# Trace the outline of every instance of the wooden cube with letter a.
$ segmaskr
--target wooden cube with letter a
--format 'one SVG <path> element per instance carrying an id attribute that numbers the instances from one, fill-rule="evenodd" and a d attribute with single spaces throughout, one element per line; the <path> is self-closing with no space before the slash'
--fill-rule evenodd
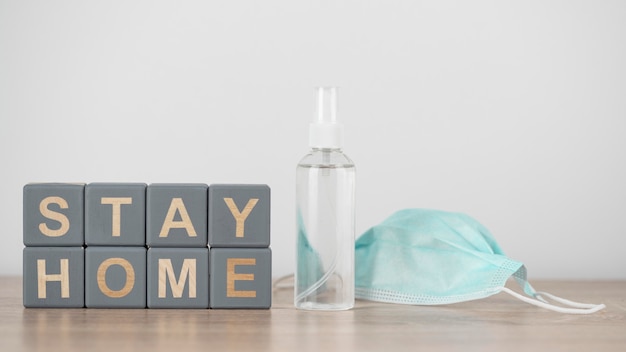
<path id="1" fill-rule="evenodd" d="M 67 307 L 82 308 L 84 304 L 84 249 L 80 247 L 26 247 L 23 251 L 23 303 L 25 307 L 41 307 L 45 308 L 60 307 Z"/>
<path id="2" fill-rule="evenodd" d="M 86 247 L 85 252 L 85 305 L 89 308 L 146 308 L 146 249 L 142 247 Z"/>
<path id="3" fill-rule="evenodd" d="M 210 248 L 210 308 L 254 308 L 269 309 L 271 305 L 271 250 L 267 248 Z"/>
<path id="4" fill-rule="evenodd" d="M 147 302 L 148 308 L 209 308 L 209 252 L 208 248 L 149 248 L 147 262 L 147 273 L 148 277 Z"/>
<path id="5" fill-rule="evenodd" d="M 151 184 L 147 187 L 146 238 L 146 245 L 150 247 L 207 247 L 207 184 Z"/>

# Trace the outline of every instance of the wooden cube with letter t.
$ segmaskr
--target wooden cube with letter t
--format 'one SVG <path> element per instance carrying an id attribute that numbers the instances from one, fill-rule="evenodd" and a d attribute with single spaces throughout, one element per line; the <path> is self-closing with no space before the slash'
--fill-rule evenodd
<path id="1" fill-rule="evenodd" d="M 146 183 L 90 183 L 85 188 L 85 242 L 87 246 L 145 246 Z"/>

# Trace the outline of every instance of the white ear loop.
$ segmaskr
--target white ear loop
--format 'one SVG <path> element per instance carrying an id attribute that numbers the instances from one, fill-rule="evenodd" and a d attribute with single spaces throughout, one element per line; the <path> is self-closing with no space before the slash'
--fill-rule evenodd
<path id="1" fill-rule="evenodd" d="M 537 300 L 520 294 L 506 287 L 500 287 L 501 291 L 507 293 L 520 300 L 533 305 L 550 310 L 562 313 L 571 314 L 592 314 L 607 307 L 603 304 L 589 304 L 576 302 L 561 298 L 545 292 L 539 292 L 535 293 Z M 543 296 L 547 297 L 559 303 L 570 307 L 571 308 L 561 307 L 546 302 L 542 297 Z"/>

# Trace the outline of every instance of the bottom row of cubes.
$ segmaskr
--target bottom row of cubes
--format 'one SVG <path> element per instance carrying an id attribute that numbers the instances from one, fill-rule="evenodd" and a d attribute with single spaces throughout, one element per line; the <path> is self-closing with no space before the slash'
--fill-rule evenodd
<path id="1" fill-rule="evenodd" d="M 268 309 L 271 305 L 271 249 L 265 248 L 174 248 L 111 247 L 25 247 L 23 255 L 23 298 L 25 307 L 72 307 L 105 308 L 252 308 Z"/>

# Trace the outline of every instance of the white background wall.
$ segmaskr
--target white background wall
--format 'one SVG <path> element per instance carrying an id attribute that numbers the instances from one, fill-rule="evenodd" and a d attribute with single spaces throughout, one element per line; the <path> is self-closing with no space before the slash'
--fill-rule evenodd
<path id="1" fill-rule="evenodd" d="M 0 1 L 0 225 L 0 274 L 21 274 L 22 240 L 22 185 L 37 181 L 91 182 L 96 181 L 238 183 L 268 183 L 272 189 L 272 242 L 275 277 L 294 271 L 294 183 L 296 163 L 307 150 L 307 129 L 314 110 L 314 86 L 340 85 L 340 118 L 347 127 L 346 150 L 358 167 L 357 235 L 402 207 L 422 207 L 465 212 L 489 227 L 509 257 L 526 263 L 531 278 L 626 279 L 626 1 L 295 1 L 291 0 L 239 1 Z"/>

